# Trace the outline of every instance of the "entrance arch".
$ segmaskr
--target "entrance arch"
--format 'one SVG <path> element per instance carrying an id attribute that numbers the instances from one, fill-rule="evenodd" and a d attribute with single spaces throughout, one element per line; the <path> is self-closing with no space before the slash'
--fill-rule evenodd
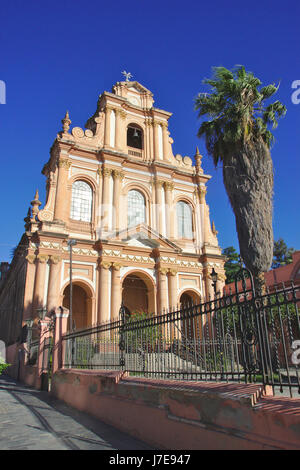
<path id="1" fill-rule="evenodd" d="M 145 313 L 151 313 L 155 312 L 155 287 L 152 279 L 145 273 L 141 271 L 133 271 L 126 274 L 122 282 L 122 301 L 126 311 L 128 314 Z"/>
<path id="2" fill-rule="evenodd" d="M 184 309 L 186 307 L 187 309 L 181 321 L 181 338 L 188 341 L 192 340 L 198 336 L 197 327 L 197 317 L 189 317 L 193 312 L 187 307 L 201 303 L 200 295 L 196 292 L 192 290 L 187 290 L 182 292 L 180 296 L 180 307 Z"/>
<path id="3" fill-rule="evenodd" d="M 188 289 L 181 293 L 179 303 L 180 301 L 180 305 L 184 307 L 186 305 L 196 305 L 200 303 L 201 302 L 200 295 L 196 292 L 194 290 Z"/>
<path id="4" fill-rule="evenodd" d="M 84 284 L 77 281 L 73 282 L 72 289 L 73 293 L 72 310 L 73 324 L 75 329 L 80 329 L 88 327 L 92 324 L 92 293 L 88 287 Z M 69 284 L 64 288 L 63 295 L 63 299 L 62 304 L 65 308 L 70 309 L 70 286 Z"/>

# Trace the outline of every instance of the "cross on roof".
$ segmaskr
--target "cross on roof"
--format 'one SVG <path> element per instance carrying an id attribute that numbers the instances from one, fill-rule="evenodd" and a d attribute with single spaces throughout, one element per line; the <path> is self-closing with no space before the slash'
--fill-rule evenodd
<path id="1" fill-rule="evenodd" d="M 126 80 L 126 82 L 130 80 L 129 79 L 133 77 L 133 75 L 131 73 L 124 71 L 122 73 L 124 76 Z"/>

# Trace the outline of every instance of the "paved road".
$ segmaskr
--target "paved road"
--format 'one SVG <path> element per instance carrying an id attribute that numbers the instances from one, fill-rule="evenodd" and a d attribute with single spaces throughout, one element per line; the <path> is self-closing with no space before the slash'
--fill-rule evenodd
<path id="1" fill-rule="evenodd" d="M 0 450 L 105 450 L 146 450 L 151 448 L 147 445 L 84 413 L 78 411 L 53 398 L 46 392 L 37 391 L 20 384 L 9 378 L 1 375 L 0 380 Z"/>

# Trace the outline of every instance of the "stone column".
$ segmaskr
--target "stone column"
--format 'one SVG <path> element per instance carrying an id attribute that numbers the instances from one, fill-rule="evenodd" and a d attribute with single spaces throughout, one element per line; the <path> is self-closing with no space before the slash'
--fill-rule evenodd
<path id="1" fill-rule="evenodd" d="M 49 330 L 51 319 L 46 317 L 44 320 L 40 320 L 39 323 L 40 328 L 39 345 L 37 364 L 37 371 L 35 383 L 35 388 L 41 389 L 42 383 L 42 375 L 48 372 L 43 362 L 45 346 L 49 340 L 50 336 L 50 328 Z"/>
<path id="2" fill-rule="evenodd" d="M 122 288 L 120 280 L 120 272 L 121 264 L 119 263 L 114 262 L 112 265 L 112 272 L 111 295 L 111 321 L 113 321 L 118 320 L 120 307 L 121 306 L 122 298 Z"/>
<path id="3" fill-rule="evenodd" d="M 125 152 L 124 137 L 124 120 L 126 116 L 126 112 L 121 109 L 116 109 L 115 112 L 116 117 L 115 138 L 115 143 L 116 149 L 120 150 L 123 152 Z"/>
<path id="4" fill-rule="evenodd" d="M 169 161 L 169 140 L 168 127 L 167 123 L 162 123 L 161 126 L 162 126 L 163 138 L 163 158 L 165 161 Z"/>
<path id="5" fill-rule="evenodd" d="M 154 160 L 154 126 L 153 121 L 149 121 L 149 160 L 152 161 Z"/>
<path id="6" fill-rule="evenodd" d="M 109 227 L 110 213 L 111 208 L 110 201 L 110 179 L 112 171 L 111 169 L 105 168 L 103 170 L 103 186 L 102 197 L 101 214 L 101 218 L 102 220 L 101 225 L 102 231 L 107 232 Z"/>
<path id="7" fill-rule="evenodd" d="M 206 188 L 199 186 L 199 193 L 201 212 L 201 217 L 202 235 L 202 239 L 204 244 L 208 242 L 209 236 L 209 228 L 207 222 L 207 211 L 205 198 L 206 192 Z"/>
<path id="8" fill-rule="evenodd" d="M 46 264 L 48 260 L 48 255 L 42 254 L 38 254 L 37 257 L 36 274 L 35 279 L 33 299 L 33 318 L 37 317 L 38 313 L 37 314 L 37 309 L 43 307 L 44 294 L 45 282 Z"/>
<path id="9" fill-rule="evenodd" d="M 101 218 L 102 214 L 102 199 L 103 185 L 102 170 L 102 166 L 101 166 L 97 169 L 97 173 L 99 178 L 98 195 L 98 199 L 97 206 L 95 209 L 95 220 L 96 226 L 97 238 L 101 238 L 101 230 L 102 222 Z"/>
<path id="10" fill-rule="evenodd" d="M 99 264 L 99 277 L 98 300 L 98 323 L 103 323 L 109 321 L 109 312 L 110 308 L 108 300 L 109 298 L 109 269 L 112 263 L 105 261 L 101 261 Z"/>
<path id="11" fill-rule="evenodd" d="M 66 188 L 68 184 L 69 169 L 72 163 L 66 158 L 61 158 L 58 162 L 58 177 L 56 193 L 55 208 L 54 215 L 54 219 L 59 220 L 65 222 L 68 220 L 70 214 L 67 214 L 68 201 L 66 197 Z"/>
<path id="12" fill-rule="evenodd" d="M 148 120 L 146 118 L 145 123 L 144 142 L 144 159 L 145 161 L 149 161 L 150 159 L 150 152 L 149 139 L 150 131 L 149 133 L 150 124 Z"/>
<path id="13" fill-rule="evenodd" d="M 57 308 L 59 305 L 59 284 L 61 269 L 61 257 L 57 255 L 51 255 L 49 258 L 50 265 L 49 282 L 48 287 L 47 308 L 48 313 L 53 309 Z"/>
<path id="14" fill-rule="evenodd" d="M 206 274 L 204 280 L 205 278 L 206 294 L 207 297 L 206 301 L 210 300 L 214 300 L 214 291 L 213 282 L 211 278 L 211 273 L 210 275 L 211 269 L 210 271 L 206 270 Z"/>
<path id="15" fill-rule="evenodd" d="M 120 210 L 121 188 L 121 184 L 124 177 L 124 173 L 118 170 L 113 170 L 114 185 L 113 192 L 113 202 L 112 206 L 113 214 L 113 228 L 116 232 L 119 231 L 120 227 Z"/>
<path id="16" fill-rule="evenodd" d="M 163 227 L 163 223 L 162 214 L 163 216 L 162 207 L 163 202 L 162 199 L 162 190 L 163 182 L 158 180 L 157 179 L 155 183 L 156 195 L 156 218 L 157 230 L 161 235 Z"/>
<path id="17" fill-rule="evenodd" d="M 168 269 L 166 268 L 160 268 L 162 267 L 158 268 L 158 299 L 159 303 L 158 314 L 162 314 L 164 310 L 168 309 L 168 294 L 167 279 L 167 275 Z"/>
<path id="18" fill-rule="evenodd" d="M 53 343 L 52 370 L 52 375 L 59 369 L 63 367 L 63 344 L 62 337 L 67 333 L 68 327 L 68 323 L 69 311 L 62 307 L 60 307 L 55 310 L 54 316 L 55 322 L 54 336 Z"/>
<path id="19" fill-rule="evenodd" d="M 159 142 L 158 131 L 158 127 L 159 123 L 156 121 L 154 121 L 154 159 L 155 161 L 159 161 Z"/>
<path id="20" fill-rule="evenodd" d="M 168 182 L 164 183 L 166 198 L 166 212 L 165 210 L 166 216 L 166 237 L 169 238 L 174 238 L 174 214 L 173 199 L 173 195 L 174 183 Z"/>
<path id="21" fill-rule="evenodd" d="M 175 269 L 170 269 L 169 272 L 168 276 L 169 282 L 169 302 L 170 310 L 172 311 L 177 308 L 178 301 L 178 297 L 177 292 L 178 294 L 177 283 L 177 270 Z"/>
<path id="22" fill-rule="evenodd" d="M 31 318 L 33 315 L 33 309 L 34 287 L 34 283 L 35 279 L 36 267 L 35 261 L 36 257 L 34 254 L 30 253 L 26 256 L 27 264 L 26 279 L 25 283 L 24 300 L 24 312 L 23 319 L 25 320 Z"/>
<path id="23" fill-rule="evenodd" d="M 105 123 L 104 142 L 104 146 L 106 147 L 110 147 L 110 116 L 112 108 L 111 107 L 107 105 L 105 109 Z"/>
<path id="24" fill-rule="evenodd" d="M 170 269 L 169 272 L 168 276 L 169 298 L 169 308 L 172 313 L 175 310 L 177 310 L 178 302 L 178 294 L 177 279 L 177 275 L 178 273 L 176 269 Z M 171 325 L 170 326 L 170 336 L 172 341 L 175 338 L 179 339 L 180 337 L 180 321 L 169 324 Z"/>

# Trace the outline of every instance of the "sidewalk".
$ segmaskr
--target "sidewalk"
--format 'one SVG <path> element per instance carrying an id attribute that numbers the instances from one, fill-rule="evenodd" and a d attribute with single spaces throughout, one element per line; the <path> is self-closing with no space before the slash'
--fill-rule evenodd
<path id="1" fill-rule="evenodd" d="M 151 448 L 147 445 L 84 413 L 78 411 L 51 397 L 48 393 L 35 390 L 16 382 L 8 377 L 1 375 L 0 380 L 0 450 L 125 450 L 146 450 Z"/>

